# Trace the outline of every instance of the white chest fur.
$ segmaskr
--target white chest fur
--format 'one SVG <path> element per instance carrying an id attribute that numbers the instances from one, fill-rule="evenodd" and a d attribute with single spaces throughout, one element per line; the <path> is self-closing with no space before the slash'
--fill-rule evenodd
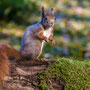
<path id="1" fill-rule="evenodd" d="M 48 39 L 51 34 L 52 29 L 50 28 L 44 31 L 44 37 L 45 35 Z"/>
<path id="2" fill-rule="evenodd" d="M 51 36 L 52 29 L 50 27 L 49 29 L 44 31 L 44 36 L 48 38 L 49 38 L 50 34 Z M 43 40 L 42 44 L 42 48 L 43 48 L 45 41 Z"/>

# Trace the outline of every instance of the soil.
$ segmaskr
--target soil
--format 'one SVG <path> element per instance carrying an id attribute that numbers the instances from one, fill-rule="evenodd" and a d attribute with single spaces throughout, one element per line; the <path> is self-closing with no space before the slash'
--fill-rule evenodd
<path id="1" fill-rule="evenodd" d="M 44 61 L 30 60 L 26 61 L 28 60 L 22 62 L 16 63 L 12 62 L 11 65 L 10 77 L 9 75 L 6 79 L 6 80 L 5 84 L 1 87 L 0 86 L 0 90 L 42 90 L 38 87 L 39 81 L 38 76 L 38 72 L 39 72 L 43 70 L 47 68 L 45 67 L 47 67 L 49 62 L 54 63 L 54 61 L 52 60 L 48 61 Z M 58 81 L 52 80 L 51 83 L 52 81 L 52 85 L 54 89 L 55 90 L 64 90 L 64 84 L 60 84 L 60 81 Z"/>

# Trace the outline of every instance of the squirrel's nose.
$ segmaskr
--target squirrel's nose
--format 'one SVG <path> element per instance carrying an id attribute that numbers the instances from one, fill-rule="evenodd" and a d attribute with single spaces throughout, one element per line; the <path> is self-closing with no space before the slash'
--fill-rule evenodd
<path id="1" fill-rule="evenodd" d="M 53 22 L 51 22 L 50 25 L 51 27 L 53 24 Z"/>
<path id="2" fill-rule="evenodd" d="M 53 25 L 53 22 L 50 23 Z"/>

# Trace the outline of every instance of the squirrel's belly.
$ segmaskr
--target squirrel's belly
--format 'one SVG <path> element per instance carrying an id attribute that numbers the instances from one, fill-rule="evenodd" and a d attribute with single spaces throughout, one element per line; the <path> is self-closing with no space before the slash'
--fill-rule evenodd
<path id="1" fill-rule="evenodd" d="M 40 52 L 38 56 L 39 57 L 42 52 L 44 45 L 45 41 L 42 41 Z"/>

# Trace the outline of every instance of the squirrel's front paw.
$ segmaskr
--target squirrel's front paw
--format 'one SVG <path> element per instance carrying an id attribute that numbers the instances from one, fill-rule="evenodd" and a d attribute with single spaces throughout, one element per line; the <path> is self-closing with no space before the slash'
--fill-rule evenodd
<path id="1" fill-rule="evenodd" d="M 44 37 L 44 40 L 47 42 L 49 42 L 49 39 L 46 37 Z"/>
<path id="2" fill-rule="evenodd" d="M 55 39 L 52 39 L 51 43 L 53 44 L 51 45 L 55 45 Z"/>

